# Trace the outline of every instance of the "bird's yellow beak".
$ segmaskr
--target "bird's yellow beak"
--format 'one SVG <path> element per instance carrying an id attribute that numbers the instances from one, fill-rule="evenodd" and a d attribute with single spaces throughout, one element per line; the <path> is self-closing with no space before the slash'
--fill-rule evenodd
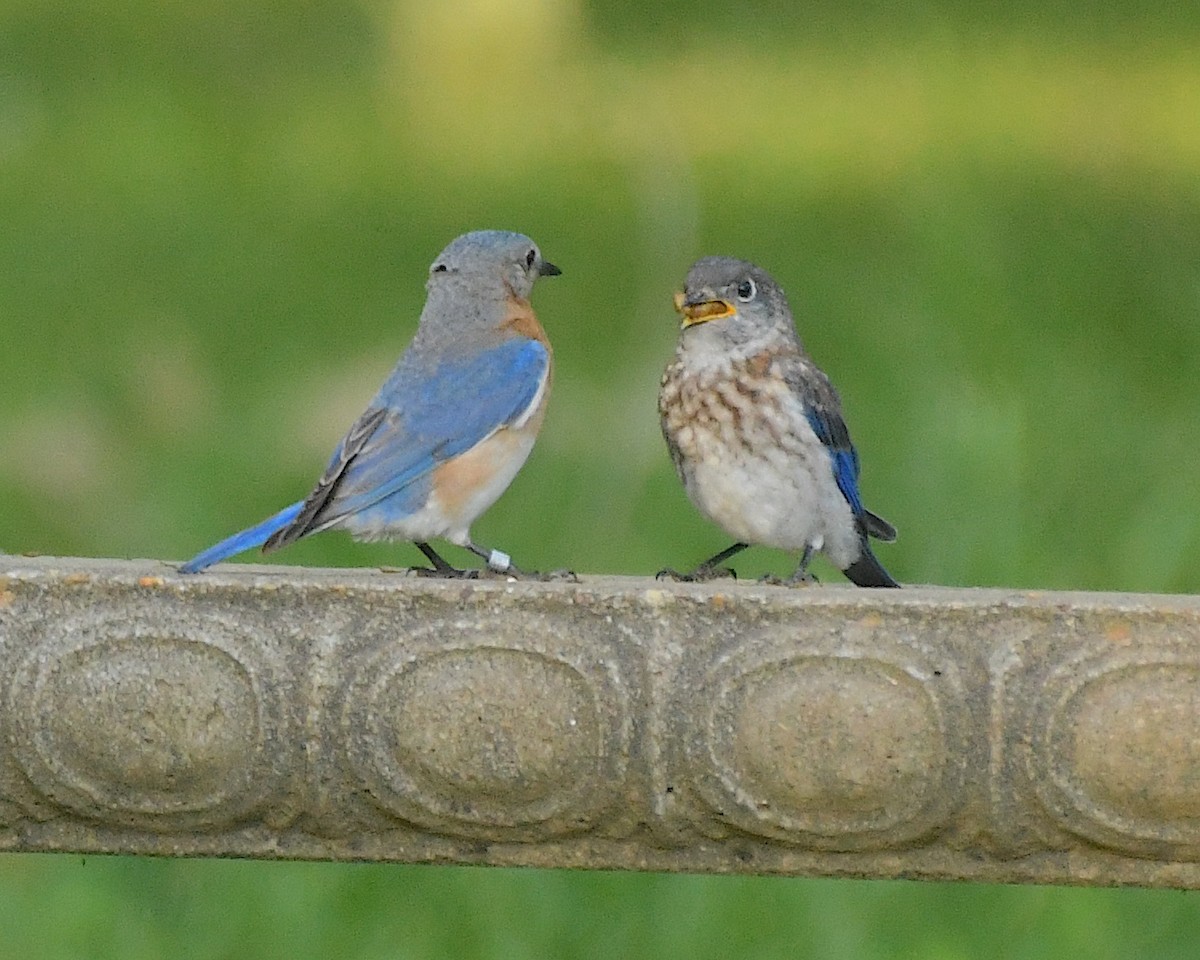
<path id="1" fill-rule="evenodd" d="M 693 325 L 730 316 L 736 313 L 735 307 L 727 301 L 720 299 L 700 301 L 688 301 L 683 292 L 679 291 L 674 294 L 674 307 L 681 315 L 681 330 Z"/>

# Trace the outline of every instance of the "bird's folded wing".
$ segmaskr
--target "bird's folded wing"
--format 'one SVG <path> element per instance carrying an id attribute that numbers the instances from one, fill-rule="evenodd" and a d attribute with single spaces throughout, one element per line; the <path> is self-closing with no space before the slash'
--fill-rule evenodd
<path id="1" fill-rule="evenodd" d="M 549 373 L 549 350 L 536 341 L 521 338 L 508 341 L 468 358 L 456 358 L 423 372 L 403 364 L 338 446 L 324 475 L 306 501 L 305 506 L 278 546 L 410 489 L 423 500 L 426 492 L 422 481 L 441 463 L 467 451 L 502 428 L 519 421 L 537 397 Z M 415 502 L 409 506 L 414 510 L 422 505 Z"/>
<path id="2" fill-rule="evenodd" d="M 860 468 L 858 456 L 841 413 L 840 399 L 825 374 L 809 362 L 803 362 L 785 371 L 786 379 L 801 401 L 806 419 L 820 441 L 830 453 L 836 484 L 852 509 L 855 517 L 862 521 L 866 512 L 863 506 L 858 485 Z"/>

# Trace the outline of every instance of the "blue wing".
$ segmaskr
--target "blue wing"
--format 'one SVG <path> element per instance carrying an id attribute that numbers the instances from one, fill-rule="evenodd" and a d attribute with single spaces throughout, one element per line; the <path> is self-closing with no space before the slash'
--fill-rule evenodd
<path id="1" fill-rule="evenodd" d="M 471 448 L 499 428 L 516 421 L 532 404 L 548 372 L 550 357 L 547 347 L 536 341 L 518 337 L 476 354 L 447 360 L 432 370 L 419 369 L 405 357 L 370 406 L 339 445 L 324 475 L 293 522 L 267 539 L 266 549 L 276 548 L 388 499 L 388 509 L 400 515 L 418 510 L 427 500 L 430 475 L 437 465 Z"/>
<path id="2" fill-rule="evenodd" d="M 292 504 L 269 518 L 214 545 L 180 567 L 181 573 L 194 573 L 252 547 L 274 549 L 393 496 L 390 506 L 399 513 L 420 508 L 428 494 L 428 476 L 438 464 L 472 447 L 495 430 L 518 419 L 533 402 L 551 364 L 548 349 L 540 343 L 522 338 L 511 340 L 476 355 L 446 362 L 430 372 L 419 368 L 407 353 L 365 412 L 338 445 L 324 475 L 306 500 Z"/>
<path id="3" fill-rule="evenodd" d="M 785 369 L 785 378 L 802 403 L 805 417 L 817 438 L 829 453 L 835 481 L 841 493 L 851 508 L 858 530 L 860 545 L 859 556 L 843 571 L 852 582 L 865 587 L 895 587 L 900 586 L 876 559 L 869 545 L 868 536 L 888 542 L 896 540 L 896 530 L 885 520 L 865 508 L 862 502 L 858 484 L 860 469 L 859 458 L 841 413 L 839 397 L 826 376 L 807 359 L 795 358 Z"/>
<path id="4" fill-rule="evenodd" d="M 889 542 L 896 538 L 896 531 L 890 524 L 864 507 L 859 488 L 860 465 L 858 456 L 841 413 L 839 397 L 826 376 L 807 359 L 795 358 L 785 366 L 785 378 L 802 403 L 806 419 L 820 442 L 829 451 L 835 480 L 840 491 L 848 503 L 864 534 Z"/>
<path id="5" fill-rule="evenodd" d="M 850 440 L 846 425 L 838 412 L 820 407 L 806 406 L 805 415 L 815 434 L 831 455 L 835 479 L 839 489 L 850 505 L 856 517 L 862 517 L 864 510 L 858 486 L 860 468 L 857 452 Z"/>

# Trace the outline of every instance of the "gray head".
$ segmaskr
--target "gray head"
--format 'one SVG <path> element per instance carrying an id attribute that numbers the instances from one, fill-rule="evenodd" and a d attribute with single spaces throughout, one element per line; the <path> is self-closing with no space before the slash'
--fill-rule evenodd
<path id="1" fill-rule="evenodd" d="M 431 295 L 440 290 L 465 289 L 474 297 L 503 298 L 510 294 L 527 300 L 538 277 L 560 275 L 559 268 L 542 258 L 539 248 L 529 237 L 515 232 L 492 230 L 485 230 L 464 234 L 455 239 L 440 253 L 431 266 L 427 288 Z"/>
<path id="2" fill-rule="evenodd" d="M 681 317 L 681 338 L 685 341 L 695 339 L 700 347 L 720 348 L 746 356 L 783 341 L 800 345 L 788 302 L 783 291 L 770 275 L 752 263 L 731 257 L 711 256 L 696 261 L 689 270 L 682 291 L 675 294 L 675 306 Z"/>

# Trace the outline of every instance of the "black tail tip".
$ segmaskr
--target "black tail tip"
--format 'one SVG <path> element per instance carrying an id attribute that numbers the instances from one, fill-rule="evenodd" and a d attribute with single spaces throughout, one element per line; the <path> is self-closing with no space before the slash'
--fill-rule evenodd
<path id="1" fill-rule="evenodd" d="M 847 578 L 860 587 L 875 588 L 898 588 L 902 585 L 896 582 L 868 549 L 864 549 L 863 555 L 843 571 Z"/>

